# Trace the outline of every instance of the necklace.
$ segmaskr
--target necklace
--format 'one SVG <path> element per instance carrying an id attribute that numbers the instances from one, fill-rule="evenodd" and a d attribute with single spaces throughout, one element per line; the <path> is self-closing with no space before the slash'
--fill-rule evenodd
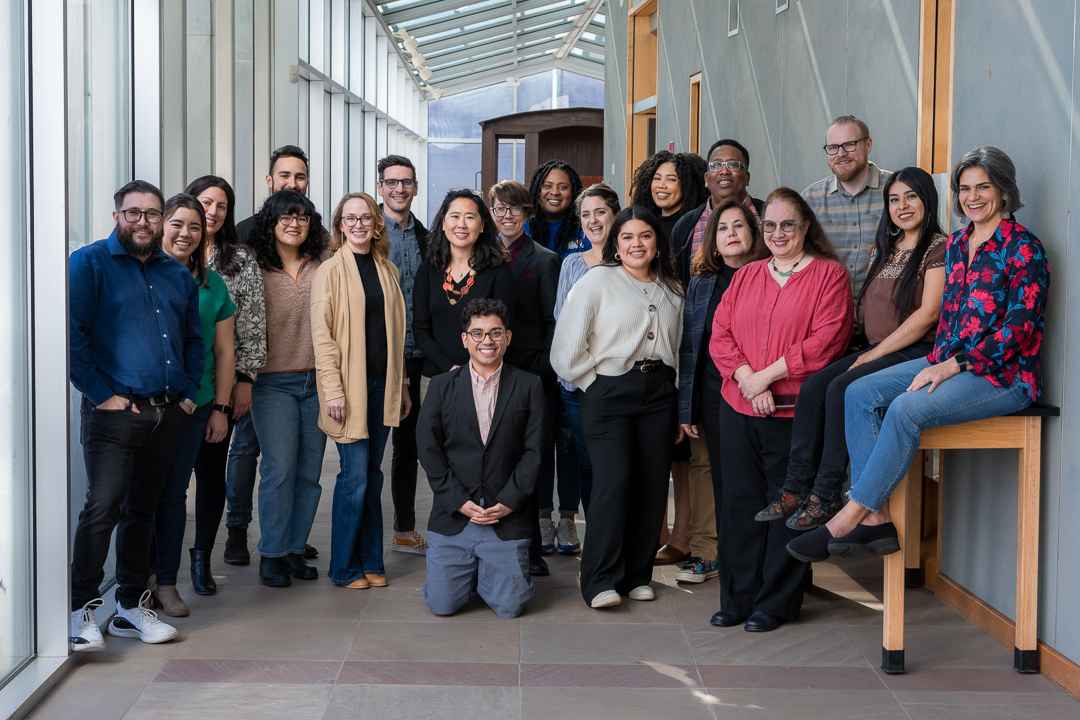
<path id="1" fill-rule="evenodd" d="M 804 254 L 793 264 L 789 270 L 785 271 L 781 271 L 777 265 L 775 258 L 772 259 L 770 264 L 773 271 L 782 278 L 788 278 L 795 273 L 805 256 Z"/>
<path id="2" fill-rule="evenodd" d="M 459 281 L 454 280 L 451 270 L 449 268 L 445 275 L 442 289 L 447 300 L 451 306 L 455 305 L 467 295 L 474 285 L 476 277 L 475 273 L 472 269 Z"/>

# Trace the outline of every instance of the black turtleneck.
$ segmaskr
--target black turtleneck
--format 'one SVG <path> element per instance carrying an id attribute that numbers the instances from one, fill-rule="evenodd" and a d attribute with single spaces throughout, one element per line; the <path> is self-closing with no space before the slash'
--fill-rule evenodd
<path id="1" fill-rule="evenodd" d="M 369 381 L 374 378 L 384 378 L 387 371 L 387 341 L 384 310 L 384 297 L 373 255 L 370 252 L 366 254 L 353 253 L 357 264 L 365 295 L 365 352 L 367 376 Z"/>

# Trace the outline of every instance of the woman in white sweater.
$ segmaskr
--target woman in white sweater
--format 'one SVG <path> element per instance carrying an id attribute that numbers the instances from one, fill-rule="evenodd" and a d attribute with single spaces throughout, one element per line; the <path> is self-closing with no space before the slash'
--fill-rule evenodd
<path id="1" fill-rule="evenodd" d="M 647 210 L 635 206 L 618 213 L 604 250 L 604 265 L 596 267 L 573 286 L 558 318 L 551 354 L 551 366 L 563 380 L 583 390 L 582 414 L 585 439 L 594 472 L 591 507 L 581 561 L 581 586 L 584 599 L 593 609 L 619 606 L 624 594 L 635 600 L 654 600 L 650 582 L 667 492 L 672 444 L 677 432 L 676 379 L 682 320 L 683 291 L 674 271 L 669 241 L 658 219 Z"/>

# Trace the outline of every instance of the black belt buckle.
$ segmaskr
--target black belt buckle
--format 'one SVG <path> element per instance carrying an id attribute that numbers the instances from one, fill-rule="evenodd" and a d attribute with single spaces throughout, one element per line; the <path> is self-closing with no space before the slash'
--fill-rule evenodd
<path id="1" fill-rule="evenodd" d="M 652 373 L 661 369 L 664 367 L 664 363 L 660 360 L 656 359 L 642 360 L 635 364 L 638 370 L 644 374 Z"/>

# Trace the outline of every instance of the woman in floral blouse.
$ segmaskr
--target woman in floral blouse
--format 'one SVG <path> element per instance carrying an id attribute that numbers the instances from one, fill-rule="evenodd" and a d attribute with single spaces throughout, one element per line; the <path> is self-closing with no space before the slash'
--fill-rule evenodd
<path id="1" fill-rule="evenodd" d="M 983 145 L 966 153 L 950 175 L 956 210 L 971 222 L 948 238 L 945 255 L 946 287 L 933 350 L 928 357 L 906 362 L 861 379 L 850 385 L 845 398 L 845 427 L 851 463 L 851 500 L 828 523 L 789 542 L 788 552 L 803 561 L 818 561 L 861 545 L 882 556 L 899 550 L 898 536 L 885 507 L 887 498 L 906 472 L 923 429 L 1018 412 L 1034 402 L 1040 395 L 1040 357 L 1049 284 L 1049 265 L 1041 242 L 1012 216 L 1022 205 L 1011 159 L 1000 149 Z"/>

